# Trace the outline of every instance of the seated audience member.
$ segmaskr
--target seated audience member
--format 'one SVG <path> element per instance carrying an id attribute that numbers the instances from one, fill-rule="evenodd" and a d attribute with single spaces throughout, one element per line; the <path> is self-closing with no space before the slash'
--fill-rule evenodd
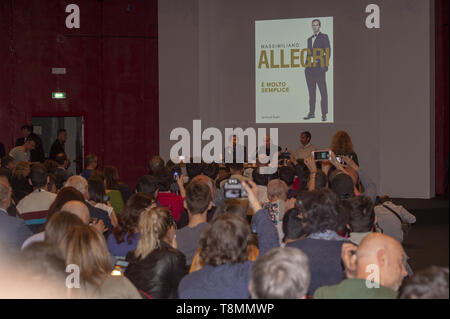
<path id="1" fill-rule="evenodd" d="M 78 215 L 67 211 L 61 210 L 52 215 L 46 224 L 44 235 L 45 233 L 44 241 L 54 245 L 58 245 L 66 234 L 67 234 L 72 227 L 83 225 L 88 222 L 82 220 Z M 81 202 L 71 201 L 66 204 L 64 208 L 73 208 L 70 210 L 74 211 L 75 205 L 80 204 L 81 207 Z M 86 209 L 84 212 L 86 220 L 88 221 L 88 211 Z M 81 213 L 83 213 L 79 206 L 75 208 Z M 26 248 L 29 248 L 32 244 Z"/>
<path id="2" fill-rule="evenodd" d="M 214 205 L 217 207 L 221 206 L 224 202 L 225 200 L 223 192 L 219 191 L 221 190 L 217 188 L 217 183 L 219 176 L 220 169 L 218 164 L 214 162 L 210 163 L 204 163 L 202 169 L 202 174 L 209 177 L 212 181 L 214 186 Z"/>
<path id="3" fill-rule="evenodd" d="M 6 210 L 9 216 L 16 217 L 18 216 L 18 213 L 16 208 L 15 203 L 13 198 L 11 198 L 9 207 Z M 12 190 L 8 179 L 6 176 L 0 175 L 0 183 L 4 183 L 6 185 Z"/>
<path id="4" fill-rule="evenodd" d="M 297 249 L 293 248 L 274 248 L 268 252 L 258 260 L 255 263 L 251 272 L 249 291 L 252 299 L 305 299 L 310 281 L 310 273 L 309 269 L 308 258 L 304 253 Z"/>
<path id="5" fill-rule="evenodd" d="M 49 173 L 56 174 L 58 169 L 58 163 L 56 161 L 49 159 L 48 159 L 42 164 L 45 166 L 47 173 Z"/>
<path id="6" fill-rule="evenodd" d="M 98 163 L 98 158 L 96 155 L 90 154 L 86 156 L 85 161 L 85 169 L 81 174 L 81 176 L 88 180 L 93 172 L 97 169 Z"/>
<path id="7" fill-rule="evenodd" d="M 191 265 L 193 257 L 199 246 L 199 241 L 201 233 L 207 225 L 207 213 L 213 206 L 210 187 L 202 181 L 196 181 L 194 180 L 188 184 L 186 191 L 186 197 L 184 202 L 184 206 L 188 212 L 189 222 L 187 226 L 176 231 L 178 248 L 186 257 L 187 265 Z"/>
<path id="8" fill-rule="evenodd" d="M 183 182 L 183 176 L 178 176 L 177 182 L 180 189 L 180 195 L 175 194 L 170 191 L 170 187 L 172 183 L 173 178 L 167 168 L 163 168 L 154 173 L 158 181 L 158 195 L 157 200 L 160 205 L 168 207 L 171 212 L 174 219 L 178 222 L 181 214 L 183 210 L 183 204 L 185 192 Z"/>
<path id="9" fill-rule="evenodd" d="M 66 154 L 64 153 L 58 153 L 56 156 L 55 160 L 58 165 L 56 173 L 61 175 L 64 177 L 64 181 L 68 181 L 66 180 L 73 175 L 72 173 L 67 170 L 70 164 L 70 162 Z"/>
<path id="10" fill-rule="evenodd" d="M 337 132 L 336 132 L 332 139 L 330 147 L 334 154 L 340 156 L 345 156 L 351 159 L 355 163 L 359 166 L 359 163 L 357 155 L 354 150 L 354 147 L 350 137 L 347 132 L 343 131 L 339 131 Z"/>
<path id="11" fill-rule="evenodd" d="M 191 181 L 199 181 L 206 184 L 210 188 L 211 194 L 212 206 L 207 212 L 207 222 L 210 222 L 213 218 L 217 208 L 214 204 L 213 199 L 214 201 L 215 189 L 215 188 L 212 180 L 208 177 L 204 175 L 198 175 Z M 180 218 L 177 223 L 177 228 L 180 229 L 188 225 L 189 221 L 189 217 L 186 207 L 182 212 L 180 216 Z"/>
<path id="12" fill-rule="evenodd" d="M 347 227 L 350 232 L 350 237 L 347 239 L 358 246 L 363 239 L 363 238 L 370 234 L 374 229 L 377 221 L 374 210 L 372 201 L 368 198 L 364 196 L 360 196 L 349 199 L 343 203 L 346 207 L 348 216 L 348 223 Z"/>
<path id="13" fill-rule="evenodd" d="M 0 175 L 5 176 L 9 179 L 7 180 L 11 180 L 12 174 L 12 170 L 14 169 L 15 165 L 14 159 L 10 156 L 8 155 L 1 157 L 1 162 Z"/>
<path id="14" fill-rule="evenodd" d="M 112 207 L 108 197 L 106 193 L 103 181 L 97 178 L 90 178 L 88 181 L 88 190 L 89 198 L 88 203 L 94 207 L 98 208 L 104 211 L 106 211 L 111 221 L 112 226 L 114 227 L 118 225 L 118 221 L 117 216 L 113 207 Z"/>
<path id="15" fill-rule="evenodd" d="M 73 297 L 111 299 L 141 299 L 140 294 L 131 282 L 125 276 L 115 276 L 111 275 L 113 268 L 111 262 L 110 256 L 107 249 L 106 242 L 102 234 L 86 224 L 82 226 L 73 226 L 63 238 L 59 245 L 65 259 L 66 265 L 74 264 L 79 266 L 80 274 L 80 289 L 72 289 Z"/>
<path id="16" fill-rule="evenodd" d="M 120 181 L 119 174 L 117 168 L 113 166 L 105 166 L 103 172 L 105 179 L 105 185 L 106 189 L 112 190 L 116 190 L 120 191 L 124 203 L 125 205 L 127 201 L 132 194 L 132 190 L 125 184 Z"/>
<path id="17" fill-rule="evenodd" d="M 377 220 L 378 231 L 390 236 L 396 239 L 401 243 L 403 242 L 404 233 L 402 227 L 402 223 L 412 224 L 416 222 L 416 217 L 409 212 L 402 206 L 394 204 L 387 194 L 379 198 L 376 202 L 374 209 Z"/>
<path id="18" fill-rule="evenodd" d="M 104 176 L 102 172 L 101 172 L 97 170 L 93 172 L 92 171 L 90 178 L 88 179 L 100 179 L 104 184 L 106 189 L 105 190 L 107 197 L 108 195 L 108 200 L 113 209 L 116 214 L 120 214 L 121 213 L 125 203 L 124 202 L 121 193 L 117 190 L 113 190 L 106 188 L 106 181 Z"/>
<path id="19" fill-rule="evenodd" d="M 364 195 L 370 198 L 374 204 L 377 193 L 377 188 L 375 183 L 370 178 L 353 160 L 346 156 L 342 157 L 345 163 L 345 167 L 336 160 L 335 153 L 331 152 L 330 162 L 337 170 L 330 169 L 328 173 L 329 181 L 329 187 L 342 199 L 347 199 L 355 196 Z M 357 183 L 356 179 L 360 180 L 364 189 L 363 193 L 360 192 L 357 187 Z M 341 174 L 345 172 L 345 176 Z"/>
<path id="20" fill-rule="evenodd" d="M 300 210 L 297 208 L 293 208 L 285 212 L 283 219 L 283 223 L 282 225 L 284 237 L 283 238 L 283 242 L 285 245 L 300 239 L 304 238 L 307 234 L 304 229 L 302 220 L 299 215 L 300 215 Z"/>
<path id="21" fill-rule="evenodd" d="M 392 237 L 377 233 L 373 233 L 366 236 L 361 242 L 359 246 L 346 250 L 343 254 L 343 258 L 346 269 L 347 278 L 338 284 L 330 286 L 324 286 L 315 290 L 314 299 L 395 299 L 404 277 L 408 275 L 404 265 L 406 260 L 406 256 L 401 244 Z M 371 280 L 371 285 L 367 286 L 367 280 Z M 378 272 L 379 276 L 373 275 Z M 377 271 L 374 270 L 376 266 Z"/>
<path id="22" fill-rule="evenodd" d="M 323 169 L 318 169 L 317 166 L 316 161 L 315 161 L 313 156 L 311 155 L 304 160 L 304 164 L 305 164 L 309 171 L 308 188 L 309 191 L 317 189 L 326 188 L 328 187 L 328 180 L 327 175 L 321 170 Z"/>
<path id="23" fill-rule="evenodd" d="M 223 190 L 225 182 L 229 179 L 236 179 L 240 181 L 241 182 L 251 180 L 247 177 L 243 176 L 243 170 L 244 168 L 243 163 L 231 163 L 227 164 L 227 166 L 229 169 L 231 174 L 229 178 L 222 181 L 221 181 L 220 185 L 220 189 Z"/>
<path id="24" fill-rule="evenodd" d="M 57 194 L 58 191 L 57 186 L 57 178 L 55 174 L 49 173 L 48 174 L 49 180 L 45 189 L 47 191 L 54 194 Z"/>
<path id="25" fill-rule="evenodd" d="M 17 162 L 12 172 L 12 176 L 10 180 L 10 183 L 13 190 L 13 199 L 17 204 L 20 200 L 33 191 L 33 187 L 29 184 L 30 164 L 27 162 Z"/>
<path id="26" fill-rule="evenodd" d="M 158 181 L 156 177 L 152 175 L 145 175 L 140 177 L 136 186 L 136 192 L 141 192 L 151 196 L 155 199 L 158 198 Z"/>
<path id="27" fill-rule="evenodd" d="M 170 191 L 176 194 L 180 194 L 180 189 L 178 183 L 178 176 L 182 176 L 182 169 L 180 165 L 178 164 L 174 164 L 170 159 L 167 163 L 166 167 L 172 177 L 172 182 L 170 187 Z M 184 184 L 184 179 L 183 182 Z"/>
<path id="28" fill-rule="evenodd" d="M 287 199 L 289 199 L 295 197 L 295 190 L 292 188 L 293 186 L 294 181 L 296 173 L 294 168 L 291 166 L 284 166 L 279 169 L 278 175 L 280 179 L 281 180 L 285 182 L 288 188 Z"/>
<path id="29" fill-rule="evenodd" d="M 399 292 L 399 299 L 449 299 L 449 268 L 435 266 L 431 266 L 423 270 L 418 271 L 410 278 L 405 281 Z"/>
<path id="30" fill-rule="evenodd" d="M 254 169 L 252 173 L 252 178 L 258 188 L 258 194 L 260 203 L 263 204 L 267 202 L 268 201 L 267 194 L 267 186 L 269 182 L 269 175 L 267 174 L 261 174 L 259 173 L 259 169 Z"/>
<path id="31" fill-rule="evenodd" d="M 26 225 L 24 221 L 20 219 L 14 217 L 8 216 L 7 209 L 11 203 L 11 198 L 12 192 L 11 188 L 7 183 L 0 179 L 0 245 L 4 246 L 7 251 L 11 253 L 16 253 L 20 251 L 20 247 L 27 238 L 32 235 L 31 231 Z"/>
<path id="32" fill-rule="evenodd" d="M 280 243 L 283 237 L 282 224 L 283 219 L 286 208 L 286 203 L 288 188 L 285 182 L 279 179 L 275 179 L 268 182 L 267 190 L 268 202 L 264 203 L 264 207 L 268 210 L 272 221 L 276 227 L 279 233 Z"/>
<path id="33" fill-rule="evenodd" d="M 55 214 L 60 211 L 65 211 L 70 213 L 76 216 L 86 225 L 90 223 L 89 211 L 85 202 L 81 198 L 80 194 L 73 188 L 68 189 L 67 187 L 68 191 L 63 192 L 64 194 L 55 200 L 54 205 L 50 208 L 48 220 Z M 22 250 L 23 250 L 32 243 L 36 242 L 45 241 L 45 231 L 35 234 L 27 239 L 22 246 Z M 104 232 L 104 226 L 102 221 L 94 223 L 91 225 L 100 232 Z M 45 228 L 47 227 L 48 221 L 46 222 Z"/>
<path id="34" fill-rule="evenodd" d="M 46 169 L 42 164 L 36 164 L 32 166 L 30 174 L 30 183 L 33 188 L 33 192 L 23 198 L 17 205 L 17 210 L 20 218 L 24 219 L 26 223 L 34 233 L 36 233 L 42 230 L 42 225 L 45 224 L 48 212 L 51 205 L 56 198 L 56 194 L 50 193 L 46 189 L 49 179 Z"/>
<path id="35" fill-rule="evenodd" d="M 164 160 L 158 155 L 154 155 L 156 156 L 152 156 L 148 163 L 149 174 L 152 175 L 154 175 L 157 170 L 164 168 Z"/>
<path id="36" fill-rule="evenodd" d="M 235 199 L 229 199 L 220 207 L 219 207 L 214 215 L 214 219 L 218 218 L 225 215 L 236 215 L 248 221 L 247 209 L 248 211 L 248 204 L 245 208 L 242 204 L 242 201 Z M 256 241 L 249 240 L 248 249 L 248 261 L 255 261 L 259 254 L 259 250 Z M 200 249 L 198 249 L 194 256 L 189 272 L 199 271 L 204 265 L 204 263 L 199 256 L 200 254 Z"/>
<path id="37" fill-rule="evenodd" d="M 126 257 L 126 254 L 130 251 L 135 250 L 140 237 L 138 230 L 138 224 L 140 215 L 145 211 L 150 209 L 154 202 L 153 198 L 149 195 L 144 193 L 137 193 L 132 195 L 126 204 L 121 215 L 120 215 L 117 227 L 115 227 L 111 235 L 107 239 L 108 250 L 109 250 L 112 256 Z"/>
<path id="38" fill-rule="evenodd" d="M 248 260 L 248 247 L 251 236 L 251 230 L 246 220 L 235 215 L 227 214 L 214 219 L 203 231 L 199 242 L 200 256 L 205 266 L 199 270 L 191 273 L 181 280 L 178 291 L 180 299 L 249 299 L 249 294 L 248 288 L 250 280 L 250 274 L 253 262 Z M 271 221 L 267 211 L 263 209 L 258 200 L 256 183 L 249 182 L 250 186 L 244 183 L 244 187 L 249 195 L 249 201 L 252 208 L 256 213 L 253 217 L 252 230 L 258 234 L 258 239 L 260 252 L 259 257 L 271 249 L 279 246 L 278 234 L 275 227 Z M 177 234 L 177 241 L 180 242 Z"/>
<path id="39" fill-rule="evenodd" d="M 311 139 L 311 133 L 307 131 L 303 131 L 305 132 L 302 132 L 300 137 L 300 141 L 302 145 L 298 148 L 297 149 L 295 153 L 295 158 L 298 160 L 304 160 L 310 156 L 312 152 L 316 150 L 316 147 L 310 143 Z"/>
<path id="40" fill-rule="evenodd" d="M 188 184 L 191 180 L 192 180 L 197 176 L 201 174 L 202 174 L 203 164 L 201 163 L 196 163 L 192 162 L 194 160 L 190 160 L 192 161 L 189 163 L 186 163 L 186 172 L 189 178 Z"/>
<path id="41" fill-rule="evenodd" d="M 112 220 L 110 217 L 108 211 L 94 206 L 89 202 L 90 199 L 88 181 L 80 176 L 71 176 L 65 184 L 65 187 L 72 187 L 79 191 L 83 195 L 86 205 L 89 210 L 89 214 L 91 219 L 96 220 L 102 220 L 104 225 L 107 230 L 104 234 L 105 238 L 108 238 L 109 234 L 111 233 L 113 229 L 118 223 L 116 215 L 112 215 Z"/>
<path id="42" fill-rule="evenodd" d="M 31 156 L 30 152 L 35 148 L 38 142 L 34 136 L 31 135 L 26 138 L 24 145 L 14 147 L 9 153 L 10 156 L 14 158 L 15 163 L 22 162 L 28 162 L 28 164 L 31 160 Z"/>
<path id="43" fill-rule="evenodd" d="M 337 284 L 344 279 L 343 270 L 341 264 L 341 253 L 346 239 L 336 234 L 345 227 L 346 221 L 346 217 L 341 204 L 337 196 L 332 192 L 327 189 L 322 189 L 299 194 L 298 200 L 305 230 L 309 235 L 305 238 L 286 244 L 286 247 L 294 247 L 300 249 L 308 256 L 310 265 L 311 277 L 311 282 L 308 295 L 313 295 L 315 290 L 320 286 Z"/>
<path id="44" fill-rule="evenodd" d="M 35 299 L 65 299 L 70 298 L 70 290 L 66 286 L 66 279 L 69 274 L 65 272 L 66 266 L 64 259 L 58 247 L 50 243 L 40 242 L 31 245 L 21 253 L 12 265 L 14 268 L 10 270 L 5 278 L 2 278 L 2 286 L 3 290 L 0 294 L 0 298 Z"/>
<path id="45" fill-rule="evenodd" d="M 158 207 L 142 212 L 139 219 L 139 230 L 140 238 L 135 251 L 129 253 L 127 257 L 129 264 L 126 270 L 125 275 L 139 290 L 143 294 L 153 299 L 178 299 L 178 286 L 181 278 L 185 276 L 187 272 L 186 261 L 185 256 L 176 248 L 175 235 L 175 222 L 169 210 L 163 207 Z"/>

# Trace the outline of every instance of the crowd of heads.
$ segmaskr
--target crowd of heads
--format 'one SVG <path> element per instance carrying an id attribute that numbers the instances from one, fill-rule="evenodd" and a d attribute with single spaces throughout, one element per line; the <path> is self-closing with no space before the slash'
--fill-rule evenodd
<path id="1" fill-rule="evenodd" d="M 160 205 L 160 194 L 173 193 L 182 197 L 183 208 L 189 221 L 197 220 L 207 222 L 199 236 L 196 257 L 196 268 L 246 265 L 252 262 L 248 279 L 248 295 L 256 299 L 298 299 L 312 297 L 309 292 L 315 270 L 311 263 L 311 255 L 292 245 L 306 239 L 341 238 L 345 242 L 339 255 L 346 279 L 365 279 L 368 265 L 377 265 L 380 273 L 379 284 L 399 293 L 399 298 L 448 298 L 448 269 L 433 267 L 409 276 L 406 267 L 407 257 L 401 243 L 389 236 L 377 232 L 376 204 L 368 192 L 368 185 L 361 183 L 359 168 L 355 163 L 344 169 L 331 159 L 329 163 L 315 163 L 317 169 L 312 169 L 307 160 L 295 161 L 281 167 L 273 175 L 261 174 L 257 166 L 249 172 L 243 163 L 229 163 L 222 168 L 216 163 L 188 163 L 181 165 L 155 155 L 148 161 L 148 173 L 138 178 L 133 194 L 123 201 L 123 207 L 109 236 L 118 244 L 132 245 L 137 238 L 136 247 L 125 257 L 132 264 L 124 274 L 139 291 L 141 297 L 150 292 L 156 298 L 178 298 L 178 284 L 187 273 L 190 266 L 177 248 L 177 228 L 180 223 L 174 218 L 171 205 Z M 1 165 L 11 170 L 11 176 L 0 179 L 0 208 L 7 210 L 15 199 L 9 180 L 27 180 L 34 191 L 42 189 L 57 194 L 50 206 L 43 230 L 43 240 L 29 245 L 12 258 L 19 266 L 16 271 L 25 274 L 15 289 L 11 290 L 14 296 L 33 297 L 37 286 L 48 280 L 47 291 L 41 296 L 61 298 L 98 297 L 103 285 L 114 272 L 114 262 L 104 232 L 93 226 L 90 204 L 111 206 L 109 192 L 120 188 L 121 182 L 118 169 L 114 166 L 104 166 L 103 171 L 97 170 L 98 159 L 97 155 L 88 155 L 85 160 L 86 170 L 92 171 L 88 179 L 77 175 L 64 180 L 58 176 L 57 168 L 67 165 L 67 156 L 62 153 L 42 164 L 16 163 L 8 156 L 2 158 Z M 278 232 L 279 245 L 261 255 L 259 251 L 263 235 L 253 229 L 254 219 L 266 211 Z M 248 198 L 225 199 L 222 182 L 236 176 L 250 193 Z M 333 138 L 330 149 L 336 154 L 349 154 L 354 152 L 353 145 L 347 133 L 340 130 Z M 68 265 L 77 265 L 80 270 L 80 279 L 85 288 L 80 296 L 66 286 L 67 271 Z M 306 146 L 311 142 L 311 133 L 301 132 L 301 145 Z M 25 145 L 31 149 L 36 145 L 32 134 L 28 133 Z M 365 234 L 358 244 L 349 242 L 353 234 Z M 25 294 L 20 293 L 27 280 L 33 288 Z M 66 131 L 60 131 L 57 136 L 63 141 L 66 137 Z M 178 271 L 170 270 L 177 263 L 182 263 Z M 208 223 L 206 217 L 209 212 L 215 213 Z M 4 287 L 15 286 L 9 279 Z"/>

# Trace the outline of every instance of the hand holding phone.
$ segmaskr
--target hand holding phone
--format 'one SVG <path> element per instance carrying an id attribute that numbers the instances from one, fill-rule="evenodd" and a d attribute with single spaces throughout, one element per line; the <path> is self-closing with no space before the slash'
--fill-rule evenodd
<path id="1" fill-rule="evenodd" d="M 313 151 L 314 160 L 317 161 L 325 161 L 330 159 L 331 155 L 331 154 L 330 150 L 325 150 L 323 151 Z"/>

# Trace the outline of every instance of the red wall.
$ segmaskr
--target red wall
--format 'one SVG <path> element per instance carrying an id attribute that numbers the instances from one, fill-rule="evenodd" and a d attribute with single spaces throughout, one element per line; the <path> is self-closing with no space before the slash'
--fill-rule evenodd
<path id="1" fill-rule="evenodd" d="M 74 0 L 70 1 L 56 0 L 49 1 L 35 0 L 1 0 L 0 5 L 0 101 L 0 139 L 8 150 L 12 147 L 16 138 L 20 136 L 20 126 L 31 121 L 31 115 L 83 115 L 85 119 L 85 153 L 98 154 L 100 168 L 104 165 L 116 165 L 123 180 L 133 187 L 139 176 L 145 173 L 147 160 L 159 151 L 158 78 L 157 0 Z M 65 7 L 72 2 L 80 7 L 80 29 L 67 29 L 65 25 L 66 16 Z M 57 90 L 67 91 L 67 100 L 53 100 L 50 93 Z M 67 75 L 51 75 L 51 67 L 66 67 Z"/>

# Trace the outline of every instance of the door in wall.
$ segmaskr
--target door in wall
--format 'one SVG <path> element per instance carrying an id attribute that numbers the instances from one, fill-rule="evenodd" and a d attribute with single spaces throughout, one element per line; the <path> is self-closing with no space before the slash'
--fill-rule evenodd
<path id="1" fill-rule="evenodd" d="M 51 146 L 57 138 L 58 132 L 61 128 L 67 130 L 67 139 L 65 143 L 65 152 L 69 159 L 70 164 L 68 170 L 73 174 L 79 174 L 83 171 L 84 155 L 84 124 L 83 117 L 79 116 L 79 117 L 70 116 L 66 117 L 62 116 L 50 117 L 33 116 L 32 119 L 33 131 L 41 138 L 46 158 L 49 158 Z"/>

